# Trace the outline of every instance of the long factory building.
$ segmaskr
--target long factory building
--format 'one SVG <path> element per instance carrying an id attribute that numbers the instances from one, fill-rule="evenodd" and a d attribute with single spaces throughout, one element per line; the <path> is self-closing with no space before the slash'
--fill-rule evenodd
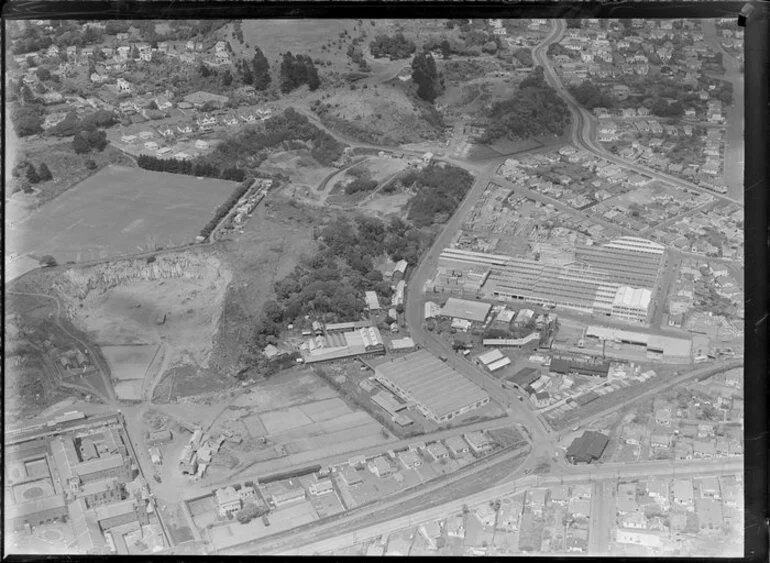
<path id="1" fill-rule="evenodd" d="M 468 272 L 488 271 L 479 292 L 479 297 L 513 301 L 521 300 L 545 306 L 554 305 L 586 313 L 596 313 L 620 319 L 642 323 L 646 322 L 653 289 L 660 273 L 665 247 L 636 237 L 624 237 L 601 246 L 582 246 L 576 249 L 576 263 L 563 265 L 546 263 L 523 257 L 491 254 L 448 248 L 441 253 L 438 266 L 441 279 L 453 276 L 461 279 Z"/>
<path id="2" fill-rule="evenodd" d="M 466 378 L 447 364 L 426 351 L 421 350 L 375 366 L 375 379 L 406 401 L 413 404 L 428 418 L 437 423 L 447 422 L 465 413 L 489 403 L 490 397 L 483 389 Z"/>

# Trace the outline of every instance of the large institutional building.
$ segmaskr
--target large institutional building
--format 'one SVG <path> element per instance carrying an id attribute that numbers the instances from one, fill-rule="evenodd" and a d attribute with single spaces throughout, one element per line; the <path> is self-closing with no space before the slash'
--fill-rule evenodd
<path id="1" fill-rule="evenodd" d="M 426 351 L 420 350 L 375 367 L 375 379 L 406 401 L 412 403 L 428 418 L 437 423 L 447 422 L 465 413 L 489 403 L 490 398 L 487 393 L 445 363 Z"/>
<path id="2" fill-rule="evenodd" d="M 454 288 L 462 287 L 461 295 L 512 301 L 521 300 L 545 306 L 557 306 L 591 314 L 600 314 L 615 318 L 642 323 L 646 322 L 653 291 L 661 271 L 665 248 L 657 243 L 634 237 L 623 237 L 601 246 L 581 246 L 575 250 L 576 261 L 569 264 L 551 264 L 524 257 L 490 254 L 449 248 L 442 252 L 439 259 L 439 272 L 433 285 L 434 291 L 448 291 L 455 294 Z"/>

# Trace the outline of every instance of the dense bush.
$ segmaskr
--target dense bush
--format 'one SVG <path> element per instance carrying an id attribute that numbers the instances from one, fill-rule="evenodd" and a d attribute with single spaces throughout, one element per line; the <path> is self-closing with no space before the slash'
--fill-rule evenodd
<path id="1" fill-rule="evenodd" d="M 610 109 L 614 107 L 615 102 L 613 97 L 603 92 L 594 84 L 588 81 L 584 81 L 579 85 L 567 88 L 578 103 L 590 110 L 599 107 Z"/>
<path id="2" fill-rule="evenodd" d="M 377 58 L 386 56 L 393 60 L 397 60 L 406 58 L 413 54 L 416 50 L 416 45 L 411 41 L 405 38 L 402 33 L 398 33 L 393 36 L 383 35 L 379 35 L 370 43 L 370 51 L 373 56 Z"/>
<path id="3" fill-rule="evenodd" d="M 441 84 L 435 62 L 431 54 L 423 51 L 414 56 L 412 63 L 412 80 L 417 86 L 417 95 L 424 100 L 432 103 L 441 92 Z"/>
<path id="4" fill-rule="evenodd" d="M 38 105 L 29 105 L 19 106 L 12 111 L 10 116 L 16 133 L 19 137 L 23 137 L 40 133 L 44 130 L 42 129 L 43 117 L 43 108 Z"/>
<path id="5" fill-rule="evenodd" d="M 488 142 L 501 138 L 524 139 L 542 135 L 561 135 L 570 124 L 570 116 L 567 104 L 545 83 L 542 67 L 537 67 L 520 85 L 513 99 L 495 103 L 488 115 L 490 124 L 479 141 Z"/>
<path id="6" fill-rule="evenodd" d="M 446 221 L 455 211 L 473 183 L 473 178 L 471 174 L 462 168 L 451 166 L 440 167 L 433 165 L 418 171 L 410 171 L 401 178 L 401 183 L 407 186 L 416 185 L 418 190 L 416 195 L 409 204 L 408 218 L 418 227 L 428 226 L 436 222 Z"/>
<path id="7" fill-rule="evenodd" d="M 320 163 L 327 166 L 331 164 L 342 156 L 344 146 L 326 132 L 311 124 L 307 118 L 293 109 L 289 108 L 281 114 L 271 118 L 262 123 L 245 129 L 220 144 L 210 156 L 213 161 L 236 165 L 241 162 L 247 162 L 256 155 L 285 141 L 293 140 L 312 141 L 311 155 Z"/>
<path id="8" fill-rule="evenodd" d="M 370 191 L 377 187 L 377 181 L 369 179 L 357 178 L 345 186 L 345 192 L 348 196 L 359 192 Z"/>
<path id="9" fill-rule="evenodd" d="M 320 79 L 316 67 L 309 55 L 298 55 L 294 56 L 291 52 L 284 53 L 280 69 L 281 77 L 281 92 L 286 93 L 290 92 L 306 83 L 311 91 L 316 90 L 320 85 Z"/>

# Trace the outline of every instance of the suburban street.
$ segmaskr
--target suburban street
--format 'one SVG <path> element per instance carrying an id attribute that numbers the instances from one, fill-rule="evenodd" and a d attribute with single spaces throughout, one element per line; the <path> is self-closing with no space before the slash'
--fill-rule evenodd
<path id="1" fill-rule="evenodd" d="M 303 545 L 305 534 L 295 535 L 295 547 L 289 550 L 265 551 L 262 555 L 297 555 L 330 554 L 349 546 L 406 528 L 418 525 L 429 520 L 444 518 L 448 515 L 462 511 L 463 506 L 475 506 L 510 495 L 530 487 L 543 487 L 566 484 L 593 483 L 605 478 L 612 483 L 618 479 L 644 478 L 658 475 L 682 478 L 700 475 L 715 475 L 743 471 L 743 457 L 736 457 L 721 461 L 708 460 L 680 461 L 673 463 L 669 461 L 642 462 L 634 464 L 608 464 L 564 467 L 560 473 L 542 476 L 530 475 L 515 481 L 492 487 L 482 492 L 449 502 L 385 522 L 372 525 L 334 537 Z"/>
<path id="2" fill-rule="evenodd" d="M 534 63 L 543 67 L 546 80 L 568 104 L 573 121 L 572 138 L 574 145 L 625 168 L 650 177 L 663 183 L 686 188 L 702 193 L 709 193 L 718 199 L 740 204 L 742 200 L 712 192 L 692 183 L 620 158 L 613 155 L 595 142 L 597 121 L 591 113 L 576 102 L 559 78 L 547 57 L 547 51 L 548 45 L 559 41 L 566 30 L 566 23 L 562 20 L 552 20 L 555 29 L 544 42 L 533 50 Z"/>
<path id="3" fill-rule="evenodd" d="M 704 19 L 702 23 L 704 32 L 704 38 L 712 44 L 716 51 L 722 53 L 725 70 L 724 79 L 733 84 L 733 103 L 727 110 L 725 123 L 724 178 L 730 197 L 743 202 L 744 137 L 743 125 L 745 117 L 744 100 L 744 79 L 740 68 L 741 64 L 737 59 L 722 47 L 717 35 L 716 26 L 714 20 Z"/>

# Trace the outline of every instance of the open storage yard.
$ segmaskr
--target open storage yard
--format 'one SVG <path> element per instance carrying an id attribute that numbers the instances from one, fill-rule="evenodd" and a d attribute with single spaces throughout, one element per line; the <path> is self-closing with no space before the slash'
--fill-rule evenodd
<path id="1" fill-rule="evenodd" d="M 156 248 L 181 245 L 192 241 L 213 214 L 214 209 L 231 194 L 236 184 L 228 181 L 154 172 L 118 166 L 108 166 L 102 170 L 61 195 L 46 206 L 46 213 L 33 213 L 8 233 L 8 248 L 20 254 L 30 254 L 34 256 L 52 255 L 59 262 L 91 260 Z"/>

